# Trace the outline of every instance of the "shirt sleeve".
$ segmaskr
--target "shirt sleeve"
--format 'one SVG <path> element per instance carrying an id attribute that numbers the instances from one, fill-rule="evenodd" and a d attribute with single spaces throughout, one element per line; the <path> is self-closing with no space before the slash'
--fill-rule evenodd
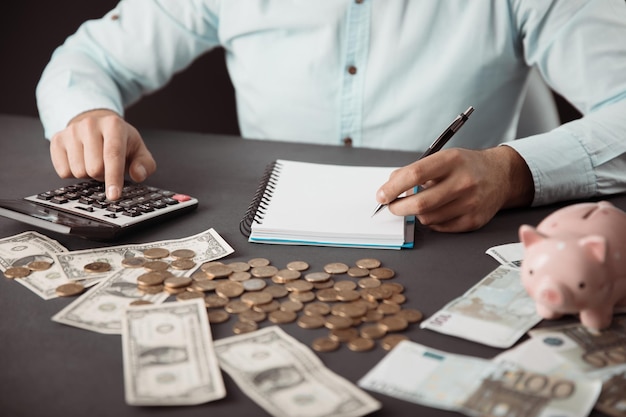
<path id="1" fill-rule="evenodd" d="M 566 2 L 514 1 L 514 13 L 522 42 L 524 58 L 529 65 L 536 66 L 550 87 L 568 100 L 583 114 L 582 118 L 563 125 L 550 132 L 521 139 L 507 143 L 525 159 L 531 171 L 535 185 L 534 205 L 541 205 L 563 200 L 584 198 L 626 191 L 626 93 L 626 3 L 620 0 L 591 1 L 571 0 Z"/>
<path id="2" fill-rule="evenodd" d="M 123 115 L 125 107 L 135 102 L 142 96 L 163 87 L 173 75 L 190 65 L 196 58 L 219 44 L 217 17 L 210 9 L 211 2 L 197 0 L 183 1 L 161 0 L 122 0 L 116 7 L 100 19 L 87 21 L 54 52 L 37 85 L 36 94 L 38 107 L 45 134 L 48 138 L 64 128 L 73 117 L 88 110 L 99 109 L 109 109 Z"/>

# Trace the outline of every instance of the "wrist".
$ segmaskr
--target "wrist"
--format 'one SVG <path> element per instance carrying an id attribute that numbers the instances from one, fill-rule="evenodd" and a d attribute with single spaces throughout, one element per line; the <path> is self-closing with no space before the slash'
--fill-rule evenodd
<path id="1" fill-rule="evenodd" d="M 505 181 L 506 186 L 505 197 L 502 208 L 506 208 L 530 206 L 534 198 L 535 187 L 531 171 L 525 161 L 519 153 L 510 146 L 502 145 L 504 146 L 498 146 L 489 150 L 500 164 L 500 173 Z"/>

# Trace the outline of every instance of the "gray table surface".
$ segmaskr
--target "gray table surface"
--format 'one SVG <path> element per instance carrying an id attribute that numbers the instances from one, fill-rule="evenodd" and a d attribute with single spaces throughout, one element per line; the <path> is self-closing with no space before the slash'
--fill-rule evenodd
<path id="1" fill-rule="evenodd" d="M 480 231 L 458 234 L 442 234 L 418 227 L 415 234 L 415 248 L 398 251 L 304 246 L 250 244 L 239 230 L 239 224 L 267 164 L 278 158 L 315 162 L 355 165 L 402 166 L 418 157 L 414 153 L 298 144 L 273 141 L 246 140 L 236 137 L 184 132 L 146 130 L 142 133 L 158 164 L 158 170 L 146 183 L 195 196 L 200 202 L 199 208 L 190 214 L 135 233 L 115 242 L 105 243 L 47 233 L 70 250 L 138 242 L 146 242 L 185 237 L 213 227 L 236 251 L 224 261 L 244 261 L 256 257 L 264 257 L 280 268 L 293 260 L 305 260 L 318 271 L 328 262 L 354 263 L 359 258 L 374 257 L 396 272 L 395 281 L 404 285 L 407 301 L 404 307 L 420 309 L 427 317 L 463 293 L 499 264 L 484 252 L 492 246 L 518 241 L 517 230 L 522 223 L 534 225 L 559 206 L 502 211 Z M 124 398 L 123 367 L 120 336 L 98 334 L 53 322 L 49 319 L 73 300 L 64 298 L 44 301 L 24 287 L 5 278 L 0 278 L 0 415 L 10 417 L 29 416 L 117 416 L 174 415 L 183 417 L 241 415 L 263 416 L 267 414 L 242 392 L 228 375 L 223 373 L 228 396 L 221 400 L 191 407 L 133 407 L 126 404 Z M 38 119 L 0 114 L 0 199 L 15 199 L 72 183 L 57 177 L 50 162 L 48 145 Z M 343 346 L 335 352 L 317 354 L 328 368 L 355 383 L 388 353 L 380 347 L 368 352 L 356 353 Z M 491 359 L 502 350 L 419 328 L 415 323 L 403 333 L 413 341 L 449 352 Z M 373 416 L 454 416 L 460 414 L 425 407 L 371 392 L 384 405 Z M 325 329 L 305 330 L 292 323 L 281 327 L 309 347 L 314 338 L 324 335 Z M 36 228 L 0 217 L 0 239 Z M 232 335 L 232 320 L 211 327 L 215 339 Z M 622 208 L 626 208 L 626 196 L 617 196 L 607 199 Z"/>

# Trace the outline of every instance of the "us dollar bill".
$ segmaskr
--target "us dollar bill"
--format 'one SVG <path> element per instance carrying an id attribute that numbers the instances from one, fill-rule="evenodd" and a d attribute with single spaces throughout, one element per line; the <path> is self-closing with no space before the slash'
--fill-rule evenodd
<path id="1" fill-rule="evenodd" d="M 52 317 L 52 321 L 104 334 L 121 334 L 121 321 L 125 310 L 133 301 L 141 299 L 156 304 L 163 303 L 170 295 L 165 292 L 152 295 L 141 292 L 137 286 L 137 278 L 146 271 L 140 269 L 121 269 L 109 277 L 102 280 L 93 288 L 84 293 Z M 172 274 L 183 275 L 180 270 Z"/>
<path id="2" fill-rule="evenodd" d="M 528 371 L 512 363 L 500 362 L 443 352 L 409 341 L 402 341 L 358 382 L 361 387 L 400 399 L 431 407 L 460 412 L 470 416 L 496 416 L 506 410 L 505 415 L 532 417 L 565 416 L 588 416 L 600 392 L 601 384 L 598 380 L 553 376 L 543 373 Z"/>
<path id="3" fill-rule="evenodd" d="M 541 318 L 536 312 L 535 303 L 526 292 L 520 280 L 520 270 L 505 265 L 501 265 L 486 276 L 461 296 L 450 302 L 429 318 L 421 323 L 420 327 L 429 329 L 442 333 L 459 337 L 494 347 L 505 348 L 511 347 L 516 341 L 539 322 Z"/>
<path id="4" fill-rule="evenodd" d="M 33 271 L 26 277 L 14 280 L 46 300 L 58 297 L 55 290 L 58 286 L 69 282 L 58 263 L 54 259 L 54 254 L 67 252 L 67 249 L 58 242 L 42 234 L 33 231 L 30 231 L 6 238 L 0 240 L 0 268 L 3 272 L 12 267 L 26 266 L 33 261 L 46 261 L 53 265 L 45 271 Z M 92 283 L 83 281 L 83 285 Z"/>
<path id="5" fill-rule="evenodd" d="M 150 248 L 167 248 L 171 252 L 178 249 L 190 249 L 196 253 L 194 261 L 198 263 L 205 262 L 223 257 L 234 252 L 233 248 L 212 228 L 201 233 L 185 238 L 138 244 L 105 247 L 69 252 L 56 255 L 56 260 L 59 264 L 64 275 L 70 280 L 78 280 L 99 278 L 101 279 L 114 273 L 123 268 L 121 263 L 124 258 L 137 257 L 143 256 L 143 251 Z M 85 271 L 84 266 L 93 262 L 107 262 L 112 268 L 105 273 L 96 274 Z"/>
<path id="6" fill-rule="evenodd" d="M 122 340 L 124 371 L 124 381 L 126 402 L 131 405 L 195 405 L 223 398 L 226 392 L 214 349 L 204 300 L 195 299 L 186 301 L 166 303 L 158 305 L 132 306 L 126 309 L 122 321 Z"/>
<path id="7" fill-rule="evenodd" d="M 380 403 L 350 382 L 329 370 L 310 349 L 286 333 L 277 326 L 270 326 L 257 331 L 215 341 L 215 347 L 221 368 L 233 378 L 241 390 L 271 415 L 278 416 L 340 417 L 363 416 L 380 408 Z"/>

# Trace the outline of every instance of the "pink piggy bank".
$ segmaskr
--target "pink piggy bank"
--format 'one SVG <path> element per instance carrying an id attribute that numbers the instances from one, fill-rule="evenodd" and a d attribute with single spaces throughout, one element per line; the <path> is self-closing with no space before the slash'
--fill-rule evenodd
<path id="1" fill-rule="evenodd" d="M 548 216 L 535 228 L 523 224 L 519 229 L 519 237 L 524 247 L 524 256 L 521 268 L 521 278 L 526 291 L 535 301 L 538 314 L 547 319 L 557 318 L 565 314 L 580 314 L 580 320 L 583 325 L 596 331 L 610 326 L 615 307 L 626 305 L 626 213 L 608 202 L 575 204 L 558 210 Z"/>

